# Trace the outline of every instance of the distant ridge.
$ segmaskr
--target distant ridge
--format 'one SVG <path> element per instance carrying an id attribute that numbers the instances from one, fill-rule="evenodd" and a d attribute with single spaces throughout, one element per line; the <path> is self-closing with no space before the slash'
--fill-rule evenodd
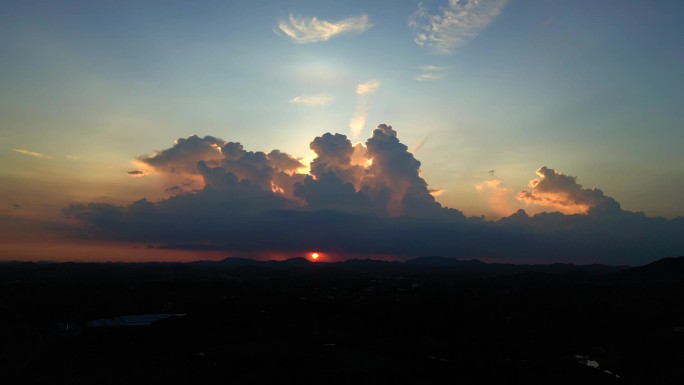
<path id="1" fill-rule="evenodd" d="M 308 267 L 314 264 L 314 263 L 303 257 L 297 257 L 279 261 L 272 260 L 265 263 L 271 265 L 279 266 L 296 267 Z"/>
<path id="2" fill-rule="evenodd" d="M 618 278 L 624 280 L 651 282 L 684 281 L 684 256 L 671 258 L 673 257 L 664 258 L 643 266 L 629 268 L 619 272 Z"/>
<path id="3" fill-rule="evenodd" d="M 610 266 L 597 264 L 585 265 L 579 265 L 559 263 L 540 265 L 488 263 L 476 259 L 460 260 L 455 258 L 435 256 L 425 256 L 403 261 L 388 261 L 369 259 L 352 259 L 339 262 L 311 261 L 303 257 L 292 258 L 280 261 L 273 260 L 265 261 L 259 261 L 247 258 L 227 258 L 220 261 L 211 261 L 191 262 L 191 264 L 204 267 L 229 268 L 247 267 L 281 269 L 303 269 L 307 270 L 324 268 L 331 269 L 388 272 L 402 272 L 449 273 L 474 273 L 490 275 L 512 275 L 527 272 L 532 272 L 550 274 L 562 274 L 574 272 L 582 272 L 592 274 L 606 274 L 626 269 L 626 266 Z"/>
<path id="4" fill-rule="evenodd" d="M 436 256 L 426 256 L 413 259 L 405 261 L 404 264 L 411 266 L 441 267 L 480 267 L 487 264 L 481 261 L 476 259 L 464 260 L 459 260 L 455 258 L 442 257 Z"/>
<path id="5" fill-rule="evenodd" d="M 335 278 L 357 276 L 415 277 L 446 276 L 494 279 L 503 278 L 511 282 L 550 284 L 562 282 L 600 282 L 632 285 L 684 283 L 684 257 L 665 258 L 640 267 L 598 265 L 579 265 L 560 263 L 541 265 L 489 263 L 475 259 L 467 260 L 435 256 L 426 256 L 400 262 L 369 259 L 352 259 L 340 262 L 312 261 L 302 257 L 279 260 L 260 261 L 247 258 L 227 258 L 218 261 L 174 262 L 143 262 L 139 263 L 115 262 L 90 263 L 76 262 L 52 262 L 48 263 L 32 262 L 0 262 L 0 281 L 35 280 L 40 281 L 65 274 L 83 277 L 87 280 L 98 281 L 114 279 L 119 274 L 164 278 L 188 274 L 193 271 L 203 274 L 213 271 L 233 277 L 268 276 L 281 273 L 292 276 L 313 274 L 322 277 L 329 276 Z"/>

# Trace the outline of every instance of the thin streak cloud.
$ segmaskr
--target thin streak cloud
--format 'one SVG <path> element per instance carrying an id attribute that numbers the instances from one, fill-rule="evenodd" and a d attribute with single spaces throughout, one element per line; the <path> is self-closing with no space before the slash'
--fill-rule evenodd
<path id="1" fill-rule="evenodd" d="M 354 32 L 361 33 L 367 30 L 373 26 L 368 20 L 368 16 L 364 14 L 336 21 L 321 20 L 316 17 L 307 18 L 290 14 L 287 21 L 281 21 L 278 26 L 278 30 L 296 42 L 301 44 L 327 41 L 338 35 Z"/>
<path id="2" fill-rule="evenodd" d="M 440 73 L 424 73 L 417 75 L 415 78 L 416 81 L 425 81 L 438 80 L 444 78 L 444 74 Z"/>
<path id="3" fill-rule="evenodd" d="M 438 80 L 443 78 L 447 75 L 443 72 L 449 68 L 447 67 L 438 66 L 430 65 L 424 65 L 419 67 L 422 72 L 413 79 L 419 81 L 427 81 Z"/>
<path id="4" fill-rule="evenodd" d="M 328 94 L 313 94 L 311 95 L 305 95 L 297 96 L 290 100 L 290 103 L 306 106 L 323 106 L 331 104 L 333 101 L 333 97 Z"/>
<path id="5" fill-rule="evenodd" d="M 418 152 L 427 142 L 429 139 L 431 135 L 432 134 L 428 134 L 418 143 L 413 147 L 410 150 L 410 152 L 414 154 Z"/>
<path id="6" fill-rule="evenodd" d="M 409 25 L 416 33 L 414 40 L 419 46 L 426 46 L 432 49 L 435 54 L 452 54 L 453 50 L 463 45 L 476 36 L 479 32 L 485 28 L 500 14 L 503 7 L 507 4 L 507 0 L 449 0 L 448 5 L 437 12 L 431 12 L 423 2 L 419 3 L 418 8 L 409 20 Z"/>
<path id="7" fill-rule="evenodd" d="M 40 159 L 46 160 L 51 159 L 51 157 L 47 155 L 40 153 L 23 149 L 14 149 L 14 151 L 20 154 L 29 156 Z"/>
<path id="8" fill-rule="evenodd" d="M 449 68 L 447 67 L 430 65 L 425 65 L 420 67 L 420 69 L 424 71 L 443 71 Z"/>

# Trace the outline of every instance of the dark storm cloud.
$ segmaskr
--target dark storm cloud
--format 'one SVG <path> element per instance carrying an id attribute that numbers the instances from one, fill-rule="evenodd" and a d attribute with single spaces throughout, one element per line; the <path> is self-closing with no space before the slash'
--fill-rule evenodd
<path id="1" fill-rule="evenodd" d="M 376 186 L 385 186 L 390 192 L 389 210 L 394 213 L 412 216 L 426 216 L 439 215 L 443 210 L 430 193 L 427 184 L 420 175 L 420 162 L 413 157 L 406 146 L 398 140 L 396 131 L 390 126 L 381 124 L 373 133 L 366 143 L 367 151 L 367 156 L 373 160 L 369 168 Z"/>
<path id="2" fill-rule="evenodd" d="M 296 170 L 305 167 L 299 160 L 288 154 L 275 149 L 268 153 L 248 151 L 238 142 L 232 142 L 209 136 L 202 138 L 194 135 L 190 137 L 178 139 L 173 147 L 148 156 L 142 156 L 137 159 L 159 173 L 200 175 L 205 178 L 205 184 L 208 184 L 207 177 L 215 174 L 218 171 L 210 171 L 209 168 L 219 168 L 224 171 L 231 174 L 240 181 L 247 181 L 258 186 L 263 190 L 276 191 L 292 199 L 294 195 L 294 184 L 303 180 L 305 176 L 296 174 Z M 185 182 L 182 187 L 175 185 L 168 188 L 166 193 L 175 194 L 187 191 Z"/>
<path id="3" fill-rule="evenodd" d="M 278 150 L 273 150 L 267 154 L 267 158 L 274 167 L 282 171 L 287 172 L 294 172 L 301 168 L 306 167 L 299 160 L 289 155 Z"/>
<path id="4" fill-rule="evenodd" d="M 156 153 L 150 156 L 140 156 L 139 160 L 159 171 L 174 173 L 179 173 L 183 172 L 194 173 L 198 162 L 202 160 L 218 159 L 222 158 L 221 150 L 221 146 L 225 145 L 225 141 L 209 136 L 202 138 L 194 135 L 186 139 L 182 138 L 178 139 L 173 147 Z"/>
<path id="5" fill-rule="evenodd" d="M 211 137 L 179 139 L 174 147 L 142 160 L 160 172 L 177 173 L 181 171 L 202 177 L 204 188 L 188 191 L 172 191 L 175 195 L 155 203 L 143 199 L 126 206 L 97 203 L 73 205 L 63 209 L 66 215 L 79 220 L 85 233 L 101 239 L 144 242 L 174 247 L 239 251 L 290 251 L 296 253 L 317 249 L 329 252 L 382 254 L 404 257 L 431 255 L 525 261 L 533 260 L 596 262 L 620 264 L 646 262 L 657 258 L 682 254 L 684 250 L 684 219 L 667 220 L 621 210 L 618 203 L 597 189 L 583 189 L 575 179 L 546 168 L 539 169 L 540 179 L 524 195 L 535 202 L 555 196 L 554 205 L 587 205 L 588 214 L 541 213 L 531 217 L 521 211 L 495 222 L 466 217 L 458 210 L 445 208 L 436 202 L 420 172 L 420 163 L 399 140 L 391 126 L 380 125 L 364 145 L 353 146 L 345 135 L 327 133 L 314 139 L 310 146 L 317 156 L 310 164 L 310 174 L 295 173 L 301 166 L 298 160 L 277 150 L 268 153 L 247 151 L 240 144 Z"/>

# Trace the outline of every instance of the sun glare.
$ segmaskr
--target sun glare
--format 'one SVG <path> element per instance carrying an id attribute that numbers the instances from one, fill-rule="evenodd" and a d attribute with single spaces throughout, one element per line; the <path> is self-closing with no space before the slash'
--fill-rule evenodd
<path id="1" fill-rule="evenodd" d="M 320 256 L 320 254 L 316 252 L 312 252 L 314 253 L 311 253 L 311 257 L 313 260 L 317 260 Z"/>

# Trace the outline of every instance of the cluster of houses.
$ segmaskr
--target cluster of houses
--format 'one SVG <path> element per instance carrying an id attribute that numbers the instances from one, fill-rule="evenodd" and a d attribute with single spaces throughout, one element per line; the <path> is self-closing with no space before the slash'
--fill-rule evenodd
<path id="1" fill-rule="evenodd" d="M 119 316 L 112 319 L 102 319 L 90 320 L 86 322 L 85 327 L 89 329 L 118 328 L 125 328 L 146 327 L 150 326 L 159 321 L 166 319 L 185 316 L 187 314 L 159 313 L 153 314 L 127 315 Z M 82 332 L 82 325 L 75 322 L 61 322 L 56 324 L 57 333 L 62 336 L 77 335 Z"/>

